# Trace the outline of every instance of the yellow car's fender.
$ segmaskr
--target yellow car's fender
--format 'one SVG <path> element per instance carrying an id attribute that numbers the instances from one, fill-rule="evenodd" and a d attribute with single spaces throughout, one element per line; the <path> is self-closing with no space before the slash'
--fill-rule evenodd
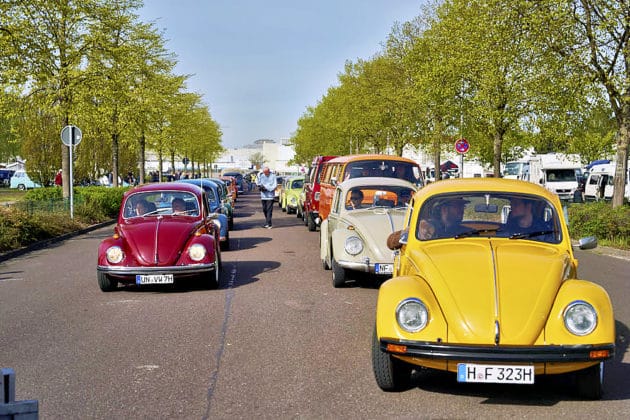
<path id="1" fill-rule="evenodd" d="M 615 321 L 610 297 L 604 288 L 592 282 L 574 279 L 563 282 L 550 312 L 545 329 L 545 344 L 599 344 L 615 342 Z M 569 304 L 575 301 L 584 301 L 591 304 L 597 313 L 597 325 L 593 332 L 584 336 L 576 336 L 569 332 L 564 324 L 564 312 Z"/>
<path id="2" fill-rule="evenodd" d="M 410 275 L 406 276 L 395 277 L 383 283 L 379 290 L 376 312 L 376 331 L 379 339 L 384 337 L 405 340 L 428 341 L 434 342 L 447 340 L 447 325 L 441 308 L 427 282 L 422 277 Z M 396 318 L 396 309 L 401 302 L 409 298 L 415 298 L 420 300 L 427 308 L 429 315 L 428 324 L 423 330 L 413 333 L 403 330 L 398 324 Z"/>

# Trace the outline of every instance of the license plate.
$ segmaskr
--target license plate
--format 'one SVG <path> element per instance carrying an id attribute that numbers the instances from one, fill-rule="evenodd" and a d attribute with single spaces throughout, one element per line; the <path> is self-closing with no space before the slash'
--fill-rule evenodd
<path id="1" fill-rule="evenodd" d="M 375 263 L 375 273 L 378 274 L 392 274 L 393 272 L 393 264 L 381 264 L 377 263 L 376 265 Z"/>
<path id="2" fill-rule="evenodd" d="M 171 284 L 174 282 L 174 278 L 172 274 L 157 274 L 153 275 L 136 275 L 136 285 L 155 284 Z"/>
<path id="3" fill-rule="evenodd" d="M 458 365 L 457 382 L 464 382 L 499 383 L 524 384 L 534 384 L 534 366 L 491 365 L 471 364 L 460 363 Z"/>

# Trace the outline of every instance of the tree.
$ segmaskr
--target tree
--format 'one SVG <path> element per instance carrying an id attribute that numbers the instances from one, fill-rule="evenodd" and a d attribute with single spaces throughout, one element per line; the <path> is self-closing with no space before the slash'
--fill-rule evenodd
<path id="1" fill-rule="evenodd" d="M 612 203 L 613 207 L 620 207 L 623 203 L 628 161 L 628 149 L 630 141 L 630 58 L 630 9 L 626 1 L 610 0 L 556 0 L 536 5 L 541 23 L 548 29 L 540 34 L 549 51 L 589 79 L 596 82 L 607 96 L 611 112 L 615 119 L 616 127 L 616 165 Z"/>
<path id="2" fill-rule="evenodd" d="M 58 122 L 57 132 L 70 123 L 74 115 L 74 101 L 75 95 L 86 75 L 82 67 L 87 51 L 92 47 L 92 39 L 88 36 L 101 2 L 107 4 L 106 0 L 87 0 L 78 2 L 70 0 L 61 0 L 52 2 L 47 0 L 9 0 L 3 3 L 3 32 L 10 34 L 10 42 L 3 42 L 2 46 L 6 55 L 4 62 L 12 66 L 4 74 L 9 74 L 12 82 L 23 84 L 20 89 L 48 99 L 39 102 L 57 115 L 54 120 Z M 70 192 L 69 177 L 69 155 L 67 147 L 61 147 L 61 160 L 63 172 L 63 196 L 68 197 Z"/>
<path id="3" fill-rule="evenodd" d="M 264 155 L 260 152 L 253 152 L 249 157 L 250 162 L 251 162 L 254 167 L 254 168 L 261 169 L 266 159 Z"/>

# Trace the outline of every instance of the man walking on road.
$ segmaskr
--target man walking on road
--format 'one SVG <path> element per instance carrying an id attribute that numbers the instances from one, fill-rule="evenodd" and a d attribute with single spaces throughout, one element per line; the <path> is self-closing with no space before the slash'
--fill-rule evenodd
<path id="1" fill-rule="evenodd" d="M 272 214 L 274 202 L 275 190 L 277 183 L 275 174 L 271 172 L 268 166 L 264 166 L 262 172 L 257 179 L 257 184 L 260 190 L 262 206 L 265 219 L 265 223 L 264 227 L 268 229 L 272 229 Z"/>

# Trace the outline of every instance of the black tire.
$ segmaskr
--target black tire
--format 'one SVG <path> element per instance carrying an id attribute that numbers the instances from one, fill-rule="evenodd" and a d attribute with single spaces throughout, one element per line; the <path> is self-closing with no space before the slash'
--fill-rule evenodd
<path id="1" fill-rule="evenodd" d="M 302 212 L 299 207 L 298 207 L 295 212 L 296 216 L 296 218 L 301 219 L 299 218 L 303 218 L 302 213 Z"/>
<path id="2" fill-rule="evenodd" d="M 598 364 L 582 370 L 574 372 L 576 389 L 578 396 L 585 399 L 592 400 L 598 400 L 602 398 L 603 394 L 603 373 L 604 369 L 603 362 L 598 363 Z"/>
<path id="3" fill-rule="evenodd" d="M 223 251 L 228 251 L 230 248 L 230 243 L 229 234 L 229 230 L 228 233 L 226 237 L 226 240 L 222 242 L 220 242 L 220 250 Z"/>
<path id="4" fill-rule="evenodd" d="M 97 276 L 98 282 L 100 289 L 104 292 L 110 292 L 116 290 L 118 286 L 118 281 L 112 279 L 106 274 L 101 272 L 97 272 Z"/>
<path id="5" fill-rule="evenodd" d="M 333 255 L 331 256 L 332 274 L 332 282 L 334 287 L 337 288 L 343 287 L 345 284 L 347 279 L 346 270 L 338 265 Z"/>
<path id="6" fill-rule="evenodd" d="M 221 263 L 219 252 L 215 248 L 215 269 L 209 273 L 209 276 L 207 280 L 207 285 L 209 289 L 216 289 L 220 286 L 221 268 L 222 264 Z"/>
<path id="7" fill-rule="evenodd" d="M 409 389 L 413 370 L 412 366 L 396 358 L 389 354 L 382 351 L 376 333 L 376 326 L 374 328 L 372 343 L 372 365 L 374 374 L 377 384 L 383 391 L 390 392 L 403 391 Z"/>
<path id="8" fill-rule="evenodd" d="M 316 226 L 315 222 L 311 216 L 309 215 L 307 215 L 307 221 L 308 231 L 316 231 L 317 226 Z"/>
<path id="9" fill-rule="evenodd" d="M 23 184 L 19 184 L 17 188 L 20 191 L 24 191 L 26 190 L 26 186 Z"/>

